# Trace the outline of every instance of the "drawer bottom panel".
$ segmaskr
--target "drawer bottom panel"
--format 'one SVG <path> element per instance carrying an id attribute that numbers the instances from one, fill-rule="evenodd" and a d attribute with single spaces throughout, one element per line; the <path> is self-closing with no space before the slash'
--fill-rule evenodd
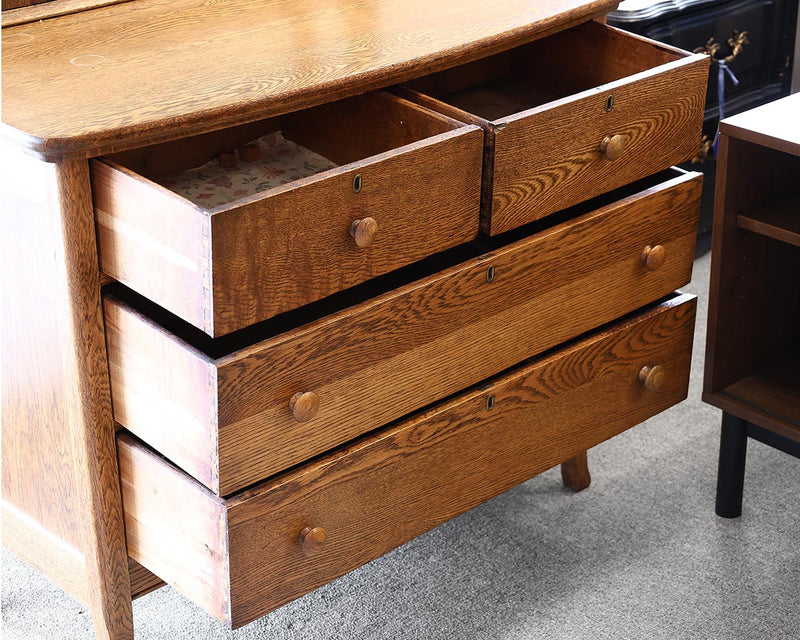
<path id="1" fill-rule="evenodd" d="M 128 550 L 130 556 L 218 618 L 237 628 L 377 557 L 477 505 L 660 412 L 687 397 L 696 301 L 692 295 L 676 295 L 658 306 L 569 345 L 468 392 L 227 499 L 216 496 L 126 433 L 118 438 Z"/>

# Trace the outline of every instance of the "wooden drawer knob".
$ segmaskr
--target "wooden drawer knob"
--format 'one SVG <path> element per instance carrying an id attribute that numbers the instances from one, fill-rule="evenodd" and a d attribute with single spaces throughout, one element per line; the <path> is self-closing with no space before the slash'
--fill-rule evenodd
<path id="1" fill-rule="evenodd" d="M 644 248 L 641 258 L 642 262 L 649 270 L 654 271 L 660 268 L 664 264 L 666 256 L 666 249 L 661 245 L 651 246 L 649 245 Z"/>
<path id="2" fill-rule="evenodd" d="M 219 163 L 222 168 L 232 168 L 236 166 L 236 154 L 232 151 L 226 151 L 224 152 L 220 152 L 218 156 Z"/>
<path id="3" fill-rule="evenodd" d="M 299 541 L 302 546 L 304 554 L 307 556 L 313 555 L 323 547 L 327 539 L 327 534 L 325 529 L 321 527 L 306 527 L 299 533 Z"/>
<path id="4" fill-rule="evenodd" d="M 319 408 L 319 399 L 316 393 L 312 392 L 298 392 L 292 396 L 289 403 L 289 407 L 295 419 L 299 422 L 304 422 L 309 420 L 315 416 Z"/>
<path id="5" fill-rule="evenodd" d="M 355 220 L 351 225 L 350 233 L 354 239 L 357 246 L 364 248 L 368 247 L 373 244 L 376 235 L 378 230 L 378 223 L 374 218 L 370 217 Z"/>
<path id="6" fill-rule="evenodd" d="M 625 145 L 625 140 L 623 136 L 619 135 L 614 135 L 612 136 L 607 136 L 602 140 L 600 145 L 601 151 L 609 161 L 613 161 L 619 158 L 623 153 Z"/>
<path id="7" fill-rule="evenodd" d="M 258 161 L 261 156 L 261 150 L 258 143 L 249 143 L 242 146 L 239 150 L 239 156 L 242 161 L 250 163 Z"/>
<path id="8" fill-rule="evenodd" d="M 638 377 L 648 391 L 657 391 L 663 386 L 665 374 L 663 367 L 658 365 L 652 367 L 644 366 L 640 371 Z"/>

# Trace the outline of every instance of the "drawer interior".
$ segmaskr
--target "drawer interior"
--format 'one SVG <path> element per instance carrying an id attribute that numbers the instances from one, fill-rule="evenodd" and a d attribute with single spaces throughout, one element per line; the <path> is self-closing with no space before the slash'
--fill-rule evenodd
<path id="1" fill-rule="evenodd" d="M 318 107 L 210 133 L 109 155 L 105 159 L 167 188 L 203 208 L 212 210 L 317 174 L 391 151 L 458 128 L 464 125 L 386 92 L 375 92 Z M 253 149 L 242 149 L 246 146 L 258 146 L 253 156 Z"/>
<path id="2" fill-rule="evenodd" d="M 681 58 L 681 53 L 667 47 L 594 22 L 590 22 L 515 49 L 408 83 L 408 88 L 438 99 L 458 110 L 449 112 L 454 116 L 458 111 L 473 115 L 484 121 L 495 121 L 538 106 L 637 74 Z"/>

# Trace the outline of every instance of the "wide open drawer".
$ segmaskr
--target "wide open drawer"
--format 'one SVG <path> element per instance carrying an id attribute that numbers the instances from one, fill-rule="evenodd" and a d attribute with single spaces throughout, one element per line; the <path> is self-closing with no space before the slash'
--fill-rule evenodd
<path id="1" fill-rule="evenodd" d="M 451 117 L 480 125 L 485 131 L 485 151 L 483 183 L 482 230 L 493 235 L 537 219 L 691 158 L 699 148 L 709 61 L 707 56 L 687 53 L 595 22 L 590 22 L 507 52 L 409 83 L 401 94 Z"/>
<path id="2" fill-rule="evenodd" d="M 250 343 L 232 352 L 219 353 L 219 339 L 202 344 L 176 324 L 168 330 L 112 295 L 104 301 L 114 417 L 117 421 L 218 494 L 228 495 L 496 374 L 550 348 L 663 297 L 691 280 L 701 175 L 685 174 L 539 233 L 305 324 Z"/>
<path id="3" fill-rule="evenodd" d="M 482 136 L 477 127 L 460 123 L 397 97 L 379 92 L 236 128 L 120 154 L 94 162 L 92 168 L 101 270 L 212 336 L 220 336 L 313 301 L 471 239 L 478 234 Z M 261 149 L 250 162 L 244 144 L 259 137 Z M 231 168 L 220 167 L 218 157 L 233 163 Z"/>
<path id="4" fill-rule="evenodd" d="M 237 627 L 373 559 L 478 504 L 675 404 L 687 394 L 696 303 L 693 296 L 681 295 L 627 321 L 615 325 L 474 390 L 226 500 L 217 497 L 126 434 L 118 439 L 125 525 L 129 555 L 218 618 Z"/>

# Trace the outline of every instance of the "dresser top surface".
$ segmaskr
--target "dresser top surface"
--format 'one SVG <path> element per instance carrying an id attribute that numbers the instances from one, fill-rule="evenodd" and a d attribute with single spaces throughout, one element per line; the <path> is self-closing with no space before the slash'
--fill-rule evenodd
<path id="1" fill-rule="evenodd" d="M 618 3 L 606 0 L 461 0 L 457 2 L 432 2 L 428 0 L 204 0 L 138 0 L 3 29 L 3 135 L 30 150 L 50 157 L 65 154 L 95 155 L 280 114 L 403 81 L 500 51 L 608 12 Z"/>
<path id="2" fill-rule="evenodd" d="M 800 156 L 800 92 L 731 117 L 723 120 L 720 126 L 720 132 L 740 139 L 788 153 Z"/>

